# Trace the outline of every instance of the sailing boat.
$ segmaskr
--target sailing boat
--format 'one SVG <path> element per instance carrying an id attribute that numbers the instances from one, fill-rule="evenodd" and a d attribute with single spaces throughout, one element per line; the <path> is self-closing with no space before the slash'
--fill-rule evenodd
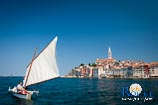
<path id="1" fill-rule="evenodd" d="M 25 76 L 23 82 L 23 87 L 25 88 L 31 85 L 37 84 L 38 83 L 47 81 L 51 79 L 53 79 L 59 77 L 59 73 L 58 68 L 56 62 L 56 56 L 55 54 L 56 50 L 57 36 L 40 52 L 42 53 L 39 53 L 36 57 L 36 51 L 35 53 L 30 64 L 27 67 L 26 75 Z M 30 100 L 32 95 L 35 93 L 38 93 L 38 91 L 28 91 L 28 93 L 26 94 L 19 94 L 17 91 L 16 87 L 15 87 L 11 89 L 10 90 L 10 86 L 8 90 L 8 91 L 14 96 L 18 98 L 21 98 Z"/>

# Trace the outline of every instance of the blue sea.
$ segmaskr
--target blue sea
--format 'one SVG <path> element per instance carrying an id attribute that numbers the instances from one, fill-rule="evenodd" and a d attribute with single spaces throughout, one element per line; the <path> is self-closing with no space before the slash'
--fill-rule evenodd
<path id="1" fill-rule="evenodd" d="M 18 99 L 14 97 L 10 94 L 8 92 L 8 88 L 9 86 L 14 87 L 12 86 L 18 85 L 16 84 L 24 78 L 20 77 L 0 77 L 0 105 L 158 105 L 158 79 L 89 79 L 69 78 L 59 78 L 42 83 L 29 87 L 29 90 L 39 90 L 39 92 L 38 96 L 34 95 L 31 101 L 24 100 L 22 99 Z M 125 87 L 129 87 L 132 83 L 137 83 L 141 85 L 143 91 L 151 91 L 153 100 L 147 101 L 138 100 L 136 101 L 123 101 L 122 99 L 123 95 L 122 90 Z"/>

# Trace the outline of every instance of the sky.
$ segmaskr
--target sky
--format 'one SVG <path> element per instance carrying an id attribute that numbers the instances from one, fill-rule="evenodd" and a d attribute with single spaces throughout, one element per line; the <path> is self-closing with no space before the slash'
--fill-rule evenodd
<path id="1" fill-rule="evenodd" d="M 14 75 L 23 76 L 26 71 L 26 67 L 31 60 L 34 52 L 34 48 L 38 48 L 38 52 L 40 52 L 57 34 L 58 38 L 57 49 L 56 54 L 58 67 L 61 75 L 67 74 L 73 68 L 78 65 L 82 63 L 86 64 L 95 62 L 96 58 L 107 58 L 107 53 L 108 47 L 111 47 L 112 53 L 114 58 L 118 60 L 142 60 L 146 62 L 158 61 L 158 6 L 157 8 L 158 1 L 154 0 L 0 0 L 0 76 L 10 75 Z"/>

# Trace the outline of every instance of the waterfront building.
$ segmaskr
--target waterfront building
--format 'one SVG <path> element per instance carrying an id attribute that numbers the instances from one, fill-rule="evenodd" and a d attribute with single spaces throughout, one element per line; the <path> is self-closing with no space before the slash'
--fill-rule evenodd
<path id="1" fill-rule="evenodd" d="M 158 77 L 158 62 L 154 62 L 150 63 L 150 76 L 151 78 Z"/>
<path id="2" fill-rule="evenodd" d="M 98 73 L 99 75 L 98 71 L 98 67 L 97 69 L 96 67 L 92 69 L 92 77 L 97 78 L 98 78 Z"/>
<path id="3" fill-rule="evenodd" d="M 143 78 L 144 76 L 144 71 L 142 67 L 140 66 L 133 68 L 133 77 L 138 78 Z"/>

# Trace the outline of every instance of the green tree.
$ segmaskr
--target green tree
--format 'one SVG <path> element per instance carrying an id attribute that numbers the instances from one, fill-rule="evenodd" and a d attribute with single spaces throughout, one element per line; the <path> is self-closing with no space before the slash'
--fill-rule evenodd
<path id="1" fill-rule="evenodd" d="M 97 66 L 94 62 L 91 66 L 96 67 Z"/>
<path id="2" fill-rule="evenodd" d="M 83 62 L 82 64 L 81 62 L 80 66 L 84 66 Z"/>

